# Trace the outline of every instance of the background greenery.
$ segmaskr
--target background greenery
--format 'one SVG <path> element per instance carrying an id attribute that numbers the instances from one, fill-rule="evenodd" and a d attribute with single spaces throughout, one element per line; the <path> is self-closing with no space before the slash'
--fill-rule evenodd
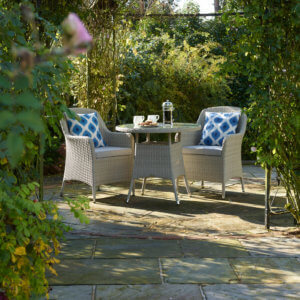
<path id="1" fill-rule="evenodd" d="M 59 261 L 54 257 L 59 253 L 59 242 L 63 235 L 70 228 L 63 223 L 55 201 L 42 201 L 42 187 L 38 182 L 43 183 L 41 157 L 44 153 L 45 142 L 50 149 L 53 144 L 53 135 L 61 135 L 58 122 L 64 111 L 68 112 L 64 95 L 68 90 L 69 72 L 71 68 L 70 61 L 63 56 L 54 53 L 51 48 L 58 42 L 59 29 L 35 13 L 29 2 L 19 5 L 12 2 L 2 1 L 0 5 L 0 79 L 0 234 L 0 290 L 4 290 L 9 299 L 28 299 L 32 296 L 45 295 L 48 291 L 48 284 L 45 276 L 46 270 L 55 274 L 54 264 Z M 84 199 L 66 199 L 72 212 L 83 222 L 88 222 L 83 213 L 89 203 Z"/>
<path id="2" fill-rule="evenodd" d="M 52 266 L 56 261 L 54 256 L 59 250 L 58 240 L 68 228 L 64 226 L 54 203 L 38 201 L 39 195 L 38 191 L 42 165 L 40 158 L 43 153 L 48 170 L 54 170 L 52 165 L 57 163 L 57 154 L 63 141 L 58 121 L 70 105 L 96 108 L 111 128 L 118 123 L 132 122 L 133 114 L 161 114 L 161 103 L 168 99 L 174 103 L 176 121 L 195 122 L 201 110 L 206 107 L 220 105 L 234 105 L 245 109 L 249 120 L 243 151 L 243 159 L 257 159 L 268 171 L 275 167 L 287 192 L 287 207 L 299 224 L 299 27 L 300 5 L 297 0 L 231 0 L 226 2 L 223 16 L 208 20 L 197 17 L 168 18 L 164 17 L 147 17 L 151 13 L 158 14 L 173 13 L 175 9 L 174 1 L 106 0 L 96 1 L 92 4 L 88 1 L 43 0 L 23 1 L 34 10 L 34 17 L 17 1 L 0 0 L 0 123 L 0 261 L 0 286 L 11 298 L 26 299 L 35 294 L 47 293 L 46 268 L 54 272 Z M 94 47 L 85 55 L 78 57 L 53 56 L 51 51 L 62 44 L 60 24 L 70 11 L 77 12 L 93 35 Z M 81 209 L 86 207 L 86 202 L 67 200 L 73 212 L 84 221 Z M 194 5 L 187 5 L 182 12 L 187 13 L 196 13 L 200 10 Z M 252 145 L 258 149 L 256 153 L 249 152 Z"/>
<path id="3" fill-rule="evenodd" d="M 299 47 L 300 3 L 296 0 L 285 1 L 269 0 L 248 0 L 228 1 L 226 12 L 223 16 L 223 22 L 227 24 L 228 34 L 236 38 L 236 42 L 226 47 L 226 61 L 221 68 L 227 73 L 232 73 L 238 76 L 248 76 L 249 86 L 248 90 L 249 96 L 247 113 L 249 117 L 251 138 L 249 142 L 257 148 L 257 160 L 266 170 L 266 178 L 270 177 L 271 168 L 275 168 L 281 181 L 287 192 L 287 203 L 286 208 L 291 212 L 298 224 L 300 224 L 300 216 L 299 173 L 300 169 L 299 152 L 299 121 L 300 113 L 299 90 L 299 66 L 300 58 Z M 230 14 L 241 8 L 244 12 L 243 16 Z"/>

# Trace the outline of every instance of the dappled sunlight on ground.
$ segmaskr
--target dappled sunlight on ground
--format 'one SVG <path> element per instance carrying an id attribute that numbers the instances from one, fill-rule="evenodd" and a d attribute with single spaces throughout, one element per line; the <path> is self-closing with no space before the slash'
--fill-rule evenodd
<path id="1" fill-rule="evenodd" d="M 264 227 L 264 184 L 261 169 L 248 167 L 246 171 L 245 187 L 246 192 L 242 194 L 239 180 L 232 180 L 227 184 L 225 201 L 221 196 L 221 185 L 205 182 L 204 188 L 197 182 L 191 184 L 192 197 L 188 196 L 181 179 L 179 189 L 180 206 L 176 204 L 170 181 L 155 178 L 148 180 L 145 194 L 141 196 L 141 180 L 136 183 L 136 194 L 127 205 L 128 183 L 101 186 L 101 190 L 97 192 L 96 203 L 90 202 L 90 207 L 86 212 L 90 220 L 90 224 L 81 224 L 72 215 L 68 207 L 59 196 L 60 178 L 47 178 L 45 193 L 47 198 L 58 201 L 60 212 L 65 218 L 65 222 L 74 229 L 66 234 L 67 240 L 62 242 L 62 250 L 58 257 L 62 262 L 56 268 L 59 276 L 47 275 L 52 288 L 51 295 L 74 295 L 74 298 L 89 295 L 93 299 L 156 299 L 158 295 L 162 299 L 206 299 L 227 299 L 240 298 L 241 293 L 245 299 L 253 299 L 257 293 L 265 300 L 271 295 L 276 299 L 293 296 L 299 293 L 300 274 L 299 239 L 289 233 L 295 230 L 291 216 L 286 214 L 272 217 L 272 231 L 267 231 Z M 79 195 L 85 195 L 91 199 L 91 187 L 77 182 L 66 184 L 65 196 L 75 198 Z M 272 197 L 276 196 L 273 204 L 280 207 L 285 204 L 285 194 L 283 189 L 277 187 L 274 175 Z"/>
<path id="2" fill-rule="evenodd" d="M 252 173 L 251 178 L 245 178 L 245 193 L 241 193 L 241 186 L 239 180 L 230 180 L 226 188 L 226 199 L 221 199 L 221 184 L 206 182 L 203 189 L 198 181 L 191 184 L 192 198 L 187 195 L 182 179 L 179 184 L 179 197 L 181 201 L 180 205 L 176 205 L 170 180 L 154 178 L 148 180 L 144 195 L 141 195 L 141 179 L 136 184 L 136 196 L 132 196 L 129 203 L 125 202 L 128 190 L 128 183 L 101 186 L 101 190 L 97 192 L 96 203 L 90 202 L 90 209 L 86 210 L 91 223 L 87 225 L 82 225 L 72 217 L 67 206 L 61 202 L 59 205 L 61 213 L 65 216 L 67 221 L 74 229 L 73 234 L 89 234 L 95 236 L 106 236 L 163 237 L 184 237 L 195 238 L 208 236 L 212 234 L 218 236 L 243 236 L 260 234 L 267 234 L 264 225 L 264 187 L 260 169 L 248 167 L 247 172 L 259 174 L 255 177 Z M 287 214 L 272 217 L 272 226 L 273 232 L 278 234 L 288 232 L 293 226 L 293 221 L 291 216 Z M 72 197 L 83 195 L 91 198 L 91 188 L 84 184 L 76 182 L 66 183 L 65 196 Z M 281 207 L 285 204 L 284 191 L 282 187 L 277 188 L 275 179 L 272 197 L 276 194 L 274 205 Z M 53 182 L 46 187 L 46 194 L 55 199 L 59 200 L 59 182 Z"/>

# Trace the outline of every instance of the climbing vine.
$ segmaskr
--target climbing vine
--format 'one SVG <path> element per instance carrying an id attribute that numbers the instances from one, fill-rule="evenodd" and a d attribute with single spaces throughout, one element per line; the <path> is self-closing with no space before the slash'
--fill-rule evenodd
<path id="1" fill-rule="evenodd" d="M 300 116 L 299 87 L 299 64 L 300 60 L 299 45 L 300 5 L 297 0 L 284 1 L 280 0 L 237 0 L 227 2 L 227 12 L 223 17 L 223 21 L 227 24 L 228 34 L 239 37 L 233 46 L 227 48 L 227 63 L 223 65 L 226 70 L 247 76 L 250 84 L 248 90 L 250 97 L 250 105 L 247 111 L 252 129 L 255 133 L 255 139 L 252 146 L 256 148 L 258 161 L 269 172 L 272 168 L 276 168 L 287 194 L 287 201 L 286 208 L 300 225 L 300 210 L 299 177 L 300 166 L 299 161 L 299 120 Z M 235 14 L 234 16 L 229 14 L 239 10 L 244 11 L 244 15 Z"/>

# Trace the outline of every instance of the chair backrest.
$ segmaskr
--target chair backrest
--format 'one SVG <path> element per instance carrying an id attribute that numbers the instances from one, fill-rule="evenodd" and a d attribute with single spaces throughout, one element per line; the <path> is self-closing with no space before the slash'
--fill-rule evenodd
<path id="1" fill-rule="evenodd" d="M 216 107 L 210 107 L 202 110 L 197 121 L 198 124 L 201 124 L 201 128 L 205 127 L 204 126 L 205 118 L 205 112 L 241 112 L 241 108 L 237 107 L 229 106 L 218 106 Z M 246 114 L 242 112 L 241 116 L 239 120 L 239 123 L 237 127 L 236 133 L 241 133 L 243 136 L 246 130 L 247 118 Z"/>
<path id="2" fill-rule="evenodd" d="M 99 128 L 104 140 L 109 132 L 109 131 L 100 115 L 99 114 L 96 110 L 87 108 L 68 108 L 72 111 L 77 114 L 80 114 L 95 113 L 93 112 L 97 113 L 98 120 L 99 124 Z M 66 117 L 65 115 L 64 117 L 60 122 L 64 136 L 70 134 L 67 124 Z"/>

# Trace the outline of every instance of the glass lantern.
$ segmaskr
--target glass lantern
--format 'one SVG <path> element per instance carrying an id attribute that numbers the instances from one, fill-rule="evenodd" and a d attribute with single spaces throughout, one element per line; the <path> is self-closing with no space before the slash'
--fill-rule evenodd
<path id="1" fill-rule="evenodd" d="M 173 112 L 174 108 L 172 102 L 168 101 L 170 100 L 165 100 L 167 101 L 162 104 L 163 114 L 163 126 L 173 126 Z"/>

